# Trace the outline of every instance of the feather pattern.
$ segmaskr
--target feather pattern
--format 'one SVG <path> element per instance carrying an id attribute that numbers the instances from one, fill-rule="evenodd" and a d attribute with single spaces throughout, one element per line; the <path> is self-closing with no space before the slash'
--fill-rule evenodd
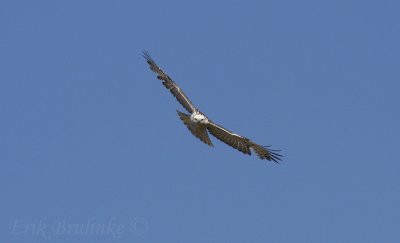
<path id="1" fill-rule="evenodd" d="M 234 133 L 226 129 L 221 126 L 216 124 L 211 121 L 209 121 L 207 128 L 210 133 L 214 136 L 221 141 L 245 154 L 251 155 L 251 149 L 254 150 L 260 159 L 265 159 L 276 162 L 278 163 L 282 156 L 275 152 L 279 152 L 276 150 L 270 150 L 267 146 L 263 146 L 256 144 L 247 138 Z"/>
<path id="2" fill-rule="evenodd" d="M 196 109 L 195 107 L 189 99 L 174 81 L 160 68 L 158 66 L 155 62 L 151 57 L 148 52 L 144 51 L 143 52 L 143 57 L 148 61 L 146 62 L 150 65 L 150 69 L 157 74 L 157 78 L 163 81 L 163 85 L 167 88 L 178 101 L 188 112 L 193 113 Z"/>

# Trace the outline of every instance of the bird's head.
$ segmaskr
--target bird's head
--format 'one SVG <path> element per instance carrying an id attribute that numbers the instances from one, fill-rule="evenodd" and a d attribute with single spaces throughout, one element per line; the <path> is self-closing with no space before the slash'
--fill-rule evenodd
<path id="1" fill-rule="evenodd" d="M 209 121 L 208 120 L 204 115 L 200 114 L 195 114 L 192 116 L 192 120 L 197 123 L 200 123 L 205 124 Z"/>

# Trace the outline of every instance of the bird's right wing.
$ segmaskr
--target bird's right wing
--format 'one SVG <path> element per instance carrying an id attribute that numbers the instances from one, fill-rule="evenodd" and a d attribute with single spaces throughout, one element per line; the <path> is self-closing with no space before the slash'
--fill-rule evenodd
<path id="1" fill-rule="evenodd" d="M 157 78 L 163 81 L 163 85 L 169 90 L 178 101 L 188 112 L 193 113 L 196 109 L 195 107 L 184 93 L 174 81 L 159 67 L 151 57 L 148 52 L 144 51 L 143 52 L 143 57 L 148 61 L 146 62 L 150 65 L 150 69 L 157 74 Z"/>

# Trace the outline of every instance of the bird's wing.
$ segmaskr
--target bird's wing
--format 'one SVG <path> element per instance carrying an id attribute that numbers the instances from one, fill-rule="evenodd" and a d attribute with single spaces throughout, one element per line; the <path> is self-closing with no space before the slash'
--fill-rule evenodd
<path id="1" fill-rule="evenodd" d="M 180 118 L 191 132 L 191 133 L 203 142 L 208 145 L 212 147 L 213 147 L 213 145 L 208 135 L 206 125 L 197 123 L 198 124 L 194 124 L 190 123 L 190 116 L 179 111 L 177 111 Z"/>
<path id="2" fill-rule="evenodd" d="M 255 151 L 259 158 L 264 159 L 271 161 L 277 162 L 281 159 L 281 155 L 277 153 L 276 154 L 277 150 L 270 150 L 267 146 L 263 146 L 253 143 L 250 139 L 243 137 L 228 130 L 219 125 L 216 124 L 211 121 L 209 121 L 207 128 L 210 133 L 214 136 L 221 141 L 238 150 L 246 154 L 251 155 L 251 148 Z"/>
<path id="3" fill-rule="evenodd" d="M 163 81 L 163 85 L 169 90 L 178 101 L 188 112 L 193 113 L 196 109 L 195 107 L 184 93 L 174 81 L 159 67 L 151 57 L 148 52 L 144 51 L 143 52 L 143 57 L 148 61 L 146 62 L 150 65 L 150 69 L 157 74 L 157 78 Z"/>

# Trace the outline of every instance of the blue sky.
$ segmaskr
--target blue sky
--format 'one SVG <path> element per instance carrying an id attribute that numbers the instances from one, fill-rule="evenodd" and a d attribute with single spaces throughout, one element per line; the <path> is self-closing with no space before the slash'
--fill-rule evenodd
<path id="1" fill-rule="evenodd" d="M 4 1 L 0 1 L 0 125 L 1 242 L 336 242 L 399 242 L 400 206 L 400 128 L 399 96 L 400 84 L 400 22 L 398 1 L 315 1 L 123 1 Z M 256 156 L 246 156 L 213 138 L 214 148 L 207 147 L 190 134 L 174 111 L 183 109 L 149 70 L 141 54 L 142 49 L 148 50 L 160 66 L 175 80 L 198 107 L 214 121 L 257 142 L 282 150 L 285 159 L 279 164 L 259 160 Z"/>

